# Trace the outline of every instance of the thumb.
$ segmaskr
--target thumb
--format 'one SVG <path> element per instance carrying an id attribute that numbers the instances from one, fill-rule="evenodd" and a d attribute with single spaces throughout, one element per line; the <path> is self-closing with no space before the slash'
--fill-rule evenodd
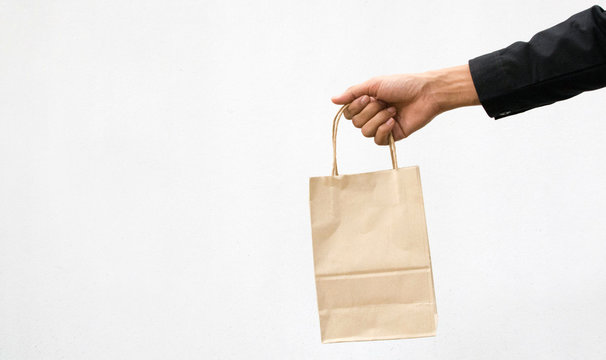
<path id="1" fill-rule="evenodd" d="M 378 81 L 372 79 L 364 82 L 360 84 L 352 86 L 340 95 L 332 97 L 331 100 L 334 104 L 338 104 L 341 105 L 350 103 L 357 98 L 364 95 L 368 95 L 374 97 L 377 95 Z"/>

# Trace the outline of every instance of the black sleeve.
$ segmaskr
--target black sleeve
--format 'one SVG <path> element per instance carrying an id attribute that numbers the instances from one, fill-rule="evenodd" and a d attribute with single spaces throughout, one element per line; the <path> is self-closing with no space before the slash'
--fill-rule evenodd
<path id="1" fill-rule="evenodd" d="M 480 102 L 488 115 L 497 119 L 573 97 L 585 91 L 597 89 L 606 86 L 606 12 L 597 4 L 590 8 L 576 14 L 564 21 L 535 35 L 527 42 L 518 41 L 505 48 L 468 60 L 471 74 Z"/>

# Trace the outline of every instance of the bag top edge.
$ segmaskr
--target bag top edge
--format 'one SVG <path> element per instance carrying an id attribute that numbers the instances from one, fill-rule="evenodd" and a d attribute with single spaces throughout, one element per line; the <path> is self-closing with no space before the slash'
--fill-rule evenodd
<path id="1" fill-rule="evenodd" d="M 393 171 L 397 171 L 405 169 L 419 169 L 419 165 L 414 165 L 410 166 L 400 167 L 396 169 L 389 169 L 370 172 L 357 173 L 349 174 L 342 174 L 335 176 L 330 175 L 324 176 L 314 176 L 309 178 L 310 180 L 314 179 L 333 178 L 342 178 L 352 176 L 364 175 L 369 174 L 384 173 Z"/>

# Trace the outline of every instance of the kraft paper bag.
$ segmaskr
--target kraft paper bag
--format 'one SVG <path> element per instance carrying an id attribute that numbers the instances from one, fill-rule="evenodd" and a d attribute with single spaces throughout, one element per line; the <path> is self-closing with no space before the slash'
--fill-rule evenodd
<path id="1" fill-rule="evenodd" d="M 333 176 L 310 177 L 310 203 L 315 277 L 322 343 L 410 338 L 435 336 L 437 325 L 437 313 L 420 175 L 418 166 L 398 168 L 394 140 L 390 134 L 390 149 L 392 157 L 393 170 L 347 175 L 338 175 L 336 156 L 336 136 L 339 119 L 347 105 L 339 110 L 333 122 Z"/>

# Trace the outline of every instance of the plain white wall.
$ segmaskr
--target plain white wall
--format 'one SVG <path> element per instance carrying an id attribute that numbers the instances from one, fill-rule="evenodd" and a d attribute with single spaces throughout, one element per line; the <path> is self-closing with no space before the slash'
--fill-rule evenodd
<path id="1" fill-rule="evenodd" d="M 176 1 L 0 1 L 0 359 L 513 359 L 602 359 L 606 357 L 606 233 L 605 89 L 587 93 L 569 100 L 495 121 L 480 107 L 459 109 L 440 116 L 425 128 L 397 145 L 400 164 L 421 167 L 439 315 L 438 337 L 424 339 L 321 345 L 314 284 L 308 200 L 308 177 L 330 174 L 330 123 L 337 108 L 328 99 L 353 84 L 375 75 L 423 71 L 466 63 L 468 59 L 525 39 L 595 4 L 591 2 L 495 1 Z M 339 135 L 342 173 L 388 169 L 388 151 L 365 138 L 346 121 Z"/>

